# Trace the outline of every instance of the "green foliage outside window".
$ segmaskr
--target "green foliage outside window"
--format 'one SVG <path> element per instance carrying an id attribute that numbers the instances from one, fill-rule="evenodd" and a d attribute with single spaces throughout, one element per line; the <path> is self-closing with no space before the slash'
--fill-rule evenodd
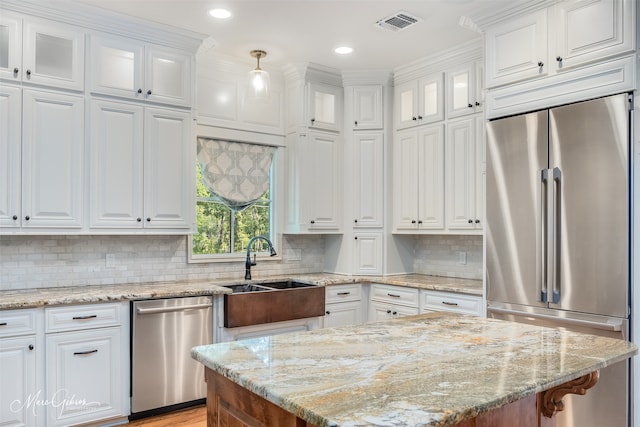
<path id="1" fill-rule="evenodd" d="M 197 220 L 198 234 L 194 235 L 192 251 L 194 255 L 213 254 L 226 254 L 244 252 L 249 239 L 257 235 L 262 235 L 270 238 L 270 190 L 254 205 L 240 212 L 233 212 L 226 206 L 215 199 L 203 182 L 200 167 L 196 163 L 197 177 Z M 255 247 L 251 250 L 259 251 L 261 241 L 257 241 Z"/>

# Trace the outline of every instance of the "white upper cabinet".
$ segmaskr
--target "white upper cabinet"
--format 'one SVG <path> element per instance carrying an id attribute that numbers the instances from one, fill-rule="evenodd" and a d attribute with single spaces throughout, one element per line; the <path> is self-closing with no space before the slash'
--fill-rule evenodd
<path id="1" fill-rule="evenodd" d="M 364 85 L 362 86 L 355 86 L 352 88 L 353 92 L 353 109 L 354 115 L 353 130 L 383 129 L 383 89 L 382 85 Z"/>
<path id="2" fill-rule="evenodd" d="M 443 73 L 440 72 L 412 81 L 399 85 L 395 89 L 395 95 L 394 104 L 396 128 L 400 129 L 430 123 L 444 119 L 444 98 Z"/>
<path id="3" fill-rule="evenodd" d="M 482 94 L 483 68 L 479 62 L 470 62 L 454 68 L 447 71 L 447 84 L 446 88 L 447 92 L 447 117 L 452 118 L 475 113 L 482 111 L 483 103 Z"/>
<path id="4" fill-rule="evenodd" d="M 383 250 L 383 236 L 382 232 L 365 232 L 359 231 L 354 234 L 354 274 L 365 275 L 380 275 L 384 272 L 382 270 Z"/>
<path id="5" fill-rule="evenodd" d="M 308 124 L 310 128 L 331 131 L 340 132 L 342 128 L 343 96 L 343 88 L 322 83 L 310 82 L 308 85 Z"/>
<path id="6" fill-rule="evenodd" d="M 22 107 L 22 92 L 20 88 L 7 85 L 0 85 L 0 131 L 0 227 L 21 227 L 21 194 L 20 190 L 21 174 L 21 129 Z"/>
<path id="7" fill-rule="evenodd" d="M 150 44 L 143 44 L 127 39 L 96 35 L 91 37 L 91 48 L 90 91 L 95 93 L 181 106 L 191 106 L 191 56 L 176 50 Z"/>
<path id="8" fill-rule="evenodd" d="M 80 96 L 28 90 L 23 91 L 22 177 L 22 226 L 30 228 L 82 228 L 82 222 L 84 158 L 84 98 Z"/>
<path id="9" fill-rule="evenodd" d="M 551 75 L 597 61 L 634 51 L 634 0 L 567 0 L 553 6 L 496 24 L 486 30 L 486 40 L 487 87 L 494 87 L 534 78 Z"/>
<path id="10" fill-rule="evenodd" d="M 367 131 L 369 132 L 357 132 L 354 136 L 354 166 L 355 190 L 353 196 L 355 217 L 353 227 L 382 227 L 384 212 L 384 138 L 383 132 Z"/>
<path id="11" fill-rule="evenodd" d="M 81 29 L 58 23 L 54 23 L 44 20 L 25 20 L 13 15 L 3 13 L 0 17 L 0 77 L 5 79 L 80 91 L 84 89 L 84 64 L 85 34 Z"/>

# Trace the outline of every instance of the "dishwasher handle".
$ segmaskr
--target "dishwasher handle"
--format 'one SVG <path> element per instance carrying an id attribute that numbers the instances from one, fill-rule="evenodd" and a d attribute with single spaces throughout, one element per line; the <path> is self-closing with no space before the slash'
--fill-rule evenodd
<path id="1" fill-rule="evenodd" d="M 207 304 L 203 304 L 185 305 L 168 307 L 148 308 L 136 307 L 136 314 L 142 315 L 143 314 L 153 314 L 167 312 L 173 312 L 194 309 L 201 309 L 212 308 L 212 304 L 211 303 Z"/>

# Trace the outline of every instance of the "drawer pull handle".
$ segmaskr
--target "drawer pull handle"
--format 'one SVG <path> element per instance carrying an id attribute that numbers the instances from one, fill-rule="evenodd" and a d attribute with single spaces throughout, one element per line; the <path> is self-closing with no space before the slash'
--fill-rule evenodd
<path id="1" fill-rule="evenodd" d="M 93 314 L 95 315 L 79 316 L 75 316 L 71 319 L 74 320 L 85 320 L 95 318 L 97 318 L 97 315 Z"/>
<path id="2" fill-rule="evenodd" d="M 401 296 L 399 295 L 388 293 L 388 296 L 396 298 L 400 298 Z"/>
<path id="3" fill-rule="evenodd" d="M 1 324 L 0 322 L 0 326 L 7 326 L 7 322 L 2 322 Z"/>
<path id="4" fill-rule="evenodd" d="M 350 292 L 348 291 L 346 292 L 338 292 L 337 296 L 338 295 L 350 295 Z"/>
<path id="5" fill-rule="evenodd" d="M 442 301 L 442 305 L 443 304 L 451 306 L 458 306 L 458 303 L 445 301 Z"/>
<path id="6" fill-rule="evenodd" d="M 87 355 L 95 353 L 99 352 L 98 351 L 98 349 L 93 349 L 95 350 L 91 350 L 82 352 L 73 352 L 74 356 L 81 355 Z"/>

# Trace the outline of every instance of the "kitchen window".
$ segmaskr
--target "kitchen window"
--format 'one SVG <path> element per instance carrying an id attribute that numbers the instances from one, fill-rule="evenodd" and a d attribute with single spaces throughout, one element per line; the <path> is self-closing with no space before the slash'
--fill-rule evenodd
<path id="1" fill-rule="evenodd" d="M 197 233 L 188 239 L 189 255 L 189 262 L 207 262 L 243 260 L 246 255 L 246 245 L 251 238 L 258 235 L 264 236 L 273 241 L 274 245 L 272 228 L 273 220 L 271 194 L 272 196 L 274 161 L 267 171 L 268 188 L 258 199 L 254 200 L 247 206 L 234 207 L 231 202 L 210 189 L 215 186 L 211 177 L 204 177 L 207 169 L 206 162 L 229 162 L 225 155 L 219 156 L 222 160 L 217 159 L 212 153 L 218 154 L 222 149 L 226 150 L 229 146 L 217 146 L 218 150 L 210 151 L 211 158 L 203 159 L 201 155 L 196 163 L 196 199 Z M 268 257 L 268 249 L 263 241 L 256 241 L 252 251 L 260 252 L 265 251 Z M 240 144 L 245 148 L 251 144 Z M 233 174 L 237 173 L 236 167 Z M 218 170 L 217 164 L 214 169 Z"/>

